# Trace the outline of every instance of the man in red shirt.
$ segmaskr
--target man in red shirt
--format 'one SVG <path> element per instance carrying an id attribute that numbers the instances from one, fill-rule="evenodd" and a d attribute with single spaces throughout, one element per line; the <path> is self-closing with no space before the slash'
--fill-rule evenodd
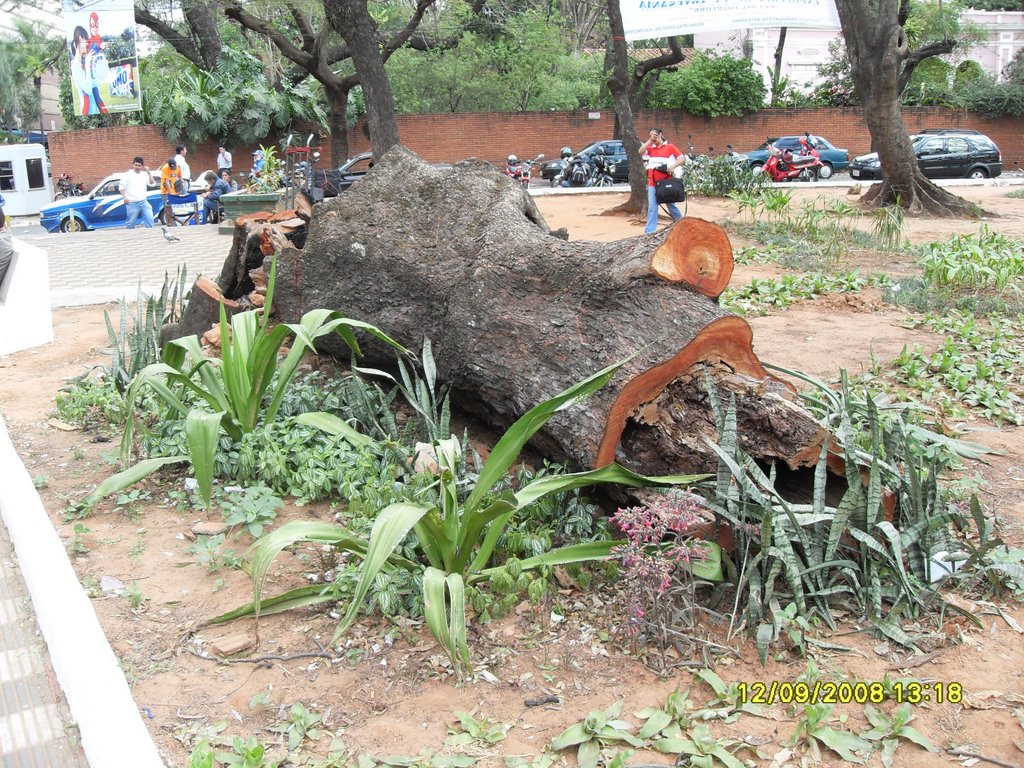
<path id="1" fill-rule="evenodd" d="M 648 170 L 648 213 L 645 234 L 656 232 L 658 213 L 658 204 L 655 197 L 655 188 L 658 181 L 669 178 L 673 169 L 684 162 L 685 157 L 675 145 L 667 142 L 661 128 L 651 128 L 648 140 L 641 145 L 640 151 Z M 675 220 L 681 219 L 682 215 L 676 204 L 672 203 L 667 205 L 671 217 Z"/>

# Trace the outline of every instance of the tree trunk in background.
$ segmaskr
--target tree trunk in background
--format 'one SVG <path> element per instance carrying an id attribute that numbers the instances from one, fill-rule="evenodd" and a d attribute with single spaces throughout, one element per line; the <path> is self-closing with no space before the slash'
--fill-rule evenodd
<path id="1" fill-rule="evenodd" d="M 431 338 L 439 379 L 454 385 L 453 402 L 503 428 L 534 406 L 613 362 L 630 359 L 606 388 L 555 417 L 535 441 L 547 456 L 581 467 L 602 466 L 614 460 L 645 474 L 714 470 L 718 459 L 703 438 L 715 436 L 715 421 L 705 387 L 705 364 L 723 398 L 735 393 L 748 453 L 766 461 L 779 460 L 792 467 L 816 463 L 825 433 L 782 384 L 768 375 L 752 352 L 751 330 L 745 321 L 721 308 L 716 298 L 732 276 L 732 251 L 727 235 L 717 224 L 688 218 L 656 234 L 608 243 L 563 240 L 552 235 L 528 193 L 491 165 L 468 160 L 443 173 L 400 146 L 387 153 L 362 180 L 340 196 L 314 207 L 304 248 L 284 247 L 278 254 L 274 303 L 279 320 L 291 322 L 313 308 L 339 309 L 351 317 L 373 323 L 411 349 Z M 378 343 L 365 343 L 361 360 L 368 365 L 394 365 L 395 350 Z M 320 353 L 346 353 L 338 346 L 317 342 Z"/>
<path id="2" fill-rule="evenodd" d="M 353 63 L 360 78 L 367 111 L 367 122 L 375 160 L 400 141 L 392 94 L 381 51 L 377 24 L 369 13 L 366 0 L 324 0 L 327 16 L 332 26 L 342 37 L 348 45 Z"/>
<path id="3" fill-rule="evenodd" d="M 788 31 L 788 27 L 781 27 L 780 29 L 778 41 L 774 56 L 774 63 L 772 73 L 771 93 L 770 102 L 771 106 L 776 106 L 780 95 L 781 74 L 782 62 L 786 38 Z"/>
<path id="4" fill-rule="evenodd" d="M 628 57 L 621 12 L 617 0 L 609 0 L 608 7 L 611 40 L 610 47 L 612 54 L 612 72 L 607 81 L 614 100 L 617 125 L 628 160 L 628 174 L 630 186 L 630 196 L 627 202 L 617 208 L 628 213 L 644 214 L 647 207 L 647 184 L 646 171 L 642 166 L 639 157 L 641 143 L 638 137 L 630 97 L 630 78 Z"/>
<path id="5" fill-rule="evenodd" d="M 330 134 L 330 142 L 332 157 L 332 166 L 339 165 L 349 158 L 348 128 L 347 123 L 349 88 L 330 89 L 324 88 L 328 93 L 328 127 Z"/>
<path id="6" fill-rule="evenodd" d="M 918 166 L 901 112 L 900 70 L 909 53 L 907 35 L 899 21 L 900 1 L 893 0 L 837 0 L 837 7 L 851 67 L 851 74 L 862 105 L 862 112 L 884 171 L 884 182 L 871 187 L 861 200 L 881 206 L 898 204 L 912 213 L 928 213 L 936 215 L 973 217 L 976 213 L 968 202 L 943 190 L 924 177 Z"/>

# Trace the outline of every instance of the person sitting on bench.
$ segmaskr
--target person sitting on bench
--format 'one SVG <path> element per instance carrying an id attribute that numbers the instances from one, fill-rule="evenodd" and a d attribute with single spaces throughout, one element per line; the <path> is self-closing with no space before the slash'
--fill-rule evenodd
<path id="1" fill-rule="evenodd" d="M 208 171 L 204 177 L 210 187 L 204 198 L 205 221 L 208 223 L 215 223 L 219 220 L 220 204 L 220 199 L 221 195 L 232 192 L 229 182 L 223 176 L 217 177 L 212 171 Z"/>

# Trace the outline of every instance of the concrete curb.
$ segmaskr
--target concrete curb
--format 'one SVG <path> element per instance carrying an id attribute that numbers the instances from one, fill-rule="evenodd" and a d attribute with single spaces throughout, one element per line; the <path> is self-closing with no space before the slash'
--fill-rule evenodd
<path id="1" fill-rule="evenodd" d="M 4 480 L 0 485 L 0 515 L 8 528 L 22 574 L 55 671 L 81 735 L 82 745 L 91 768 L 166 768 L 144 724 L 117 659 L 100 625 L 89 599 L 81 587 L 30 477 L 10 438 L 5 420 L 0 415 L 0 466 Z"/>

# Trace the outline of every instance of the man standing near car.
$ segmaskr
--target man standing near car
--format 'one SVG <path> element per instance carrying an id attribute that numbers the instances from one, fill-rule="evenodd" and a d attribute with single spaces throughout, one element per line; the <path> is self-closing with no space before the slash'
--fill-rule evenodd
<path id="1" fill-rule="evenodd" d="M 126 229 L 134 229 L 140 214 L 147 229 L 154 227 L 154 215 L 152 207 L 148 199 L 148 186 L 156 183 L 152 174 L 140 156 L 136 156 L 133 160 L 133 167 L 123 176 L 119 186 L 119 190 L 125 203 L 127 215 Z"/>
<path id="2" fill-rule="evenodd" d="M 184 194 L 188 192 L 191 180 L 191 171 L 186 159 L 188 152 L 187 148 L 183 145 L 177 145 L 175 149 L 176 153 L 174 157 L 175 162 L 180 173 L 180 177 L 184 185 L 183 190 L 180 194 Z"/>
<path id="3" fill-rule="evenodd" d="M 672 170 L 682 162 L 683 155 L 675 145 L 667 142 L 661 128 L 652 128 L 649 133 L 649 138 L 640 146 L 640 152 L 646 164 L 648 180 L 648 213 L 645 234 L 650 234 L 656 232 L 658 215 L 658 205 L 655 194 L 657 182 L 671 177 Z M 668 203 L 667 207 L 673 220 L 678 220 L 683 216 L 675 203 Z"/>

